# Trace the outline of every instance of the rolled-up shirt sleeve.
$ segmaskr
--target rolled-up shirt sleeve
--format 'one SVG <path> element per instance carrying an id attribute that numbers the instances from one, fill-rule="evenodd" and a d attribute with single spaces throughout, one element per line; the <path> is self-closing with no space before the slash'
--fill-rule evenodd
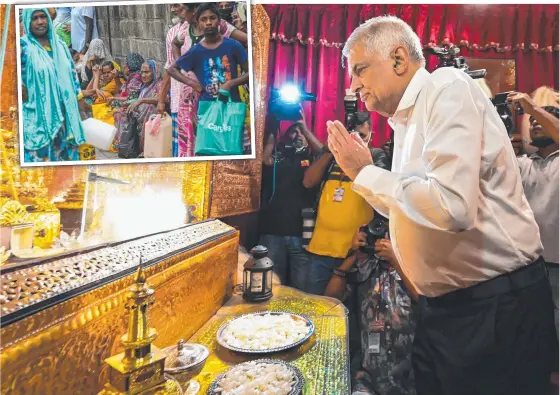
<path id="1" fill-rule="evenodd" d="M 417 174 L 395 173 L 373 166 L 367 166 L 360 173 L 354 182 L 353 188 L 377 210 L 384 215 L 394 208 L 398 208 L 406 217 L 418 224 L 432 229 L 454 233 L 468 230 L 474 227 L 478 206 L 480 169 L 482 145 L 483 106 L 478 104 L 469 84 L 463 80 L 456 80 L 428 94 L 432 105 L 428 109 L 426 131 L 421 163 L 426 177 Z"/>

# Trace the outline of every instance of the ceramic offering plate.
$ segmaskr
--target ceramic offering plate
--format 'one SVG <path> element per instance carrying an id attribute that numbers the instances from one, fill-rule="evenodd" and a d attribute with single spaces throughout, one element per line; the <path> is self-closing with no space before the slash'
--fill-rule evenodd
<path id="1" fill-rule="evenodd" d="M 240 364 L 233 367 L 218 377 L 210 386 L 207 393 L 209 395 L 250 394 L 256 393 L 273 393 L 281 395 L 299 395 L 305 385 L 305 381 L 299 369 L 290 364 L 280 360 L 261 359 Z"/>
<path id="2" fill-rule="evenodd" d="M 314 325 L 310 319 L 302 315 L 277 311 L 267 311 L 239 316 L 221 326 L 217 333 L 217 340 L 220 345 L 233 351 L 244 353 L 253 353 L 257 354 L 272 353 L 287 350 L 301 345 L 311 337 L 314 331 Z"/>

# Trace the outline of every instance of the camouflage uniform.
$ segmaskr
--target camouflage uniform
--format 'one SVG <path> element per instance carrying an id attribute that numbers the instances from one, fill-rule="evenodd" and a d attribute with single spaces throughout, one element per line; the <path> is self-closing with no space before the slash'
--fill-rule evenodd
<path id="1" fill-rule="evenodd" d="M 370 394 L 383 395 L 416 395 L 411 360 L 411 354 L 415 328 L 412 303 L 397 272 L 384 261 L 374 258 L 367 258 L 358 262 L 357 269 L 348 278 L 345 302 L 350 311 L 359 314 L 357 320 L 360 324 L 355 326 L 356 337 L 361 340 L 361 350 L 359 363 L 352 365 L 359 365 L 352 368 L 352 395 Z"/>

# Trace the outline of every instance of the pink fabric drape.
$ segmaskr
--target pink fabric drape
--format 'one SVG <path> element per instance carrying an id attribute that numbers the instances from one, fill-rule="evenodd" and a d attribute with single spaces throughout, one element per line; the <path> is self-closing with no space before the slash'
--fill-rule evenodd
<path id="1" fill-rule="evenodd" d="M 306 102 L 304 106 L 306 116 L 311 128 L 321 141 L 326 141 L 326 120 L 343 119 L 344 114 L 343 97 L 350 81 L 347 70 L 341 67 L 341 50 L 347 37 L 361 23 L 375 16 L 389 14 L 396 15 L 411 25 L 425 47 L 450 43 L 461 46 L 463 56 L 474 58 L 516 59 L 516 90 L 529 93 L 541 85 L 553 86 L 558 90 L 558 63 L 559 36 L 558 24 L 559 10 L 557 5 L 393 5 L 264 5 L 271 20 L 271 43 L 269 53 L 269 86 L 278 88 L 287 83 L 304 84 L 306 91 L 317 94 L 317 103 Z M 372 142 L 373 146 L 381 146 L 391 134 L 386 118 L 372 114 L 375 133 Z M 437 57 L 426 53 L 428 71 L 432 71 L 438 62 Z"/>

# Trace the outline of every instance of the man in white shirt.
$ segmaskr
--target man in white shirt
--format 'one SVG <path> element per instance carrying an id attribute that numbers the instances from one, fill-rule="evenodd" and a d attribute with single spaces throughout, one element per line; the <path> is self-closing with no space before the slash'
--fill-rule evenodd
<path id="1" fill-rule="evenodd" d="M 71 31 L 72 49 L 83 54 L 86 53 L 92 39 L 98 38 L 98 34 L 96 22 L 96 16 L 95 7 L 72 7 L 71 16 Z"/>
<path id="2" fill-rule="evenodd" d="M 451 68 L 442 68 L 430 74 L 426 71 L 420 40 L 407 24 L 395 17 L 377 17 L 358 27 L 347 41 L 343 54 L 347 58 L 352 77 L 352 90 L 359 93 L 368 110 L 390 117 L 394 133 L 392 172 L 374 167 L 366 146 L 354 135 L 350 135 L 340 121 L 328 122 L 329 146 L 341 168 L 354 182 L 353 188 L 379 212 L 389 218 L 392 244 L 403 273 L 420 297 L 421 314 L 415 338 L 413 360 L 418 395 L 512 395 L 545 394 L 549 388 L 553 361 L 557 360 L 558 340 L 555 334 L 552 298 L 544 264 L 538 226 L 524 194 L 515 156 L 503 123 L 485 94 L 465 72 Z"/>
<path id="3" fill-rule="evenodd" d="M 525 113 L 530 115 L 530 129 L 531 145 L 537 148 L 537 153 L 518 157 L 518 161 L 525 194 L 533 212 L 540 231 L 541 239 L 544 249 L 543 255 L 549 272 L 549 278 L 553 292 L 553 297 L 555 308 L 555 322 L 558 335 L 559 261 L 559 198 L 559 126 L 558 122 L 559 112 L 558 107 L 549 106 L 539 107 L 528 94 L 514 92 L 508 96 L 514 102 L 520 103 Z"/>

